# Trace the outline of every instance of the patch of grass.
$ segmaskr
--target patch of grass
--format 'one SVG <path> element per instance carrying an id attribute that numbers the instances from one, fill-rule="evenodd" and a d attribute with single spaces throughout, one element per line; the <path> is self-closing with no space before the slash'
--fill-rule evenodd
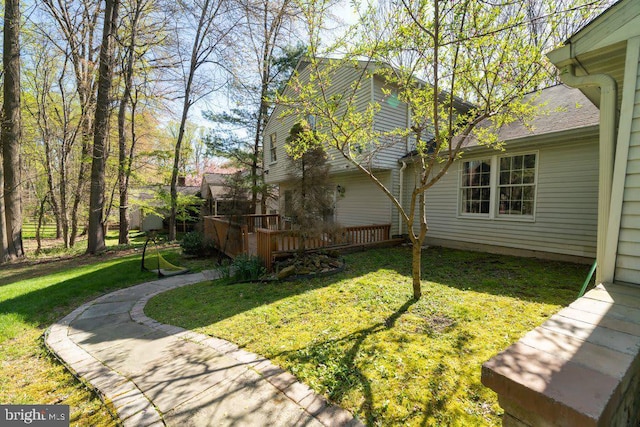
<path id="1" fill-rule="evenodd" d="M 151 273 L 140 271 L 140 253 L 123 257 L 116 256 L 124 252 L 109 252 L 97 257 L 84 256 L 54 261 L 25 262 L 3 266 L 0 271 L 0 404 L 67 404 L 71 406 L 71 425 L 111 426 L 116 424 L 103 403 L 71 375 L 67 370 L 47 353 L 42 342 L 42 332 L 52 323 L 83 303 L 109 291 L 157 278 Z M 201 260 L 188 260 L 181 257 L 179 248 L 162 249 L 163 256 L 175 263 L 197 270 L 212 267 L 212 263 Z"/>
<path id="2" fill-rule="evenodd" d="M 22 227 L 23 239 L 30 239 L 35 238 L 37 224 L 33 222 L 25 222 Z M 56 232 L 56 228 L 55 224 L 46 224 L 41 227 L 40 233 L 42 238 L 55 238 Z"/>
<path id="3" fill-rule="evenodd" d="M 220 281 L 203 283 L 167 292 L 152 299 L 145 309 L 146 313 L 159 321 L 181 326 L 226 339 L 270 359 L 331 400 L 353 412 L 368 425 L 473 426 L 499 425 L 501 413 L 495 394 L 480 384 L 480 365 L 511 344 L 574 299 L 588 270 L 587 266 L 433 248 L 423 252 L 423 296 L 417 303 L 411 296 L 411 256 L 409 248 L 394 248 L 347 255 L 347 271 L 336 276 L 294 282 L 227 285 Z"/>

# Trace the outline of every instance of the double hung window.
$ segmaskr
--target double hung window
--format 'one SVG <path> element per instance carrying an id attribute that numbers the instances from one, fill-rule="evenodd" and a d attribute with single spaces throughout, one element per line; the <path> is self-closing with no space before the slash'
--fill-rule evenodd
<path id="1" fill-rule="evenodd" d="M 463 162 L 462 181 L 461 189 L 462 197 L 462 213 L 485 214 L 489 214 L 490 206 L 490 197 L 491 191 L 490 182 L 491 164 L 490 160 L 473 160 Z"/>
<path id="2" fill-rule="evenodd" d="M 459 214 L 463 216 L 491 218 L 517 218 L 530 220 L 534 218 L 537 177 L 537 153 L 532 153 L 513 155 L 497 156 L 481 159 L 463 161 L 461 165 Z"/>

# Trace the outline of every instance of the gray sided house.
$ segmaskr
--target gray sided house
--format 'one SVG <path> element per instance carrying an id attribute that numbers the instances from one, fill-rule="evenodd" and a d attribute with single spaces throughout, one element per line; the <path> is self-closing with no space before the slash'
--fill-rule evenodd
<path id="1" fill-rule="evenodd" d="M 527 124 L 517 121 L 501 128 L 497 137 L 504 144 L 502 150 L 480 146 L 473 139 L 466 145 L 462 158 L 454 163 L 444 177 L 426 192 L 426 210 L 429 229 L 426 239 L 427 244 L 500 253 L 516 254 L 546 258 L 593 262 L 596 252 L 598 164 L 598 109 L 578 90 L 560 84 L 531 95 L 538 108 L 537 117 Z M 409 200 L 415 181 L 414 169 L 409 158 L 404 159 L 408 164 L 404 179 L 404 200 Z"/>
<path id="2" fill-rule="evenodd" d="M 399 233 L 398 215 L 389 198 L 372 182 L 345 159 L 335 150 L 329 150 L 330 177 L 333 188 L 333 221 L 344 227 L 377 224 L 391 224 L 391 235 Z M 356 105 L 364 111 L 371 101 L 380 103 L 381 109 L 375 118 L 375 127 L 383 131 L 407 125 L 409 118 L 407 106 L 393 97 L 393 89 L 379 76 L 371 75 L 374 65 L 366 62 L 360 62 L 355 66 L 345 66 L 336 70 L 328 96 L 349 91 L 353 82 L 367 74 L 355 95 Z M 271 115 L 264 132 L 264 163 L 266 171 L 265 182 L 279 187 L 278 213 L 286 217 L 293 181 L 290 161 L 285 149 L 285 142 L 293 126 L 302 119 L 291 116 L 281 117 L 285 107 L 278 105 Z M 410 150 L 407 140 L 402 140 L 379 151 L 372 159 L 371 167 L 376 177 L 398 196 L 400 188 L 400 167 L 397 161 Z M 309 78 L 308 62 L 301 60 L 295 70 L 302 79 Z M 391 96 L 383 94 L 383 88 L 392 90 Z"/>
<path id="3" fill-rule="evenodd" d="M 539 116 L 525 127 L 522 123 L 514 123 L 501 130 L 500 137 L 505 144 L 505 152 L 477 146 L 472 142 L 466 147 L 463 159 L 454 164 L 440 182 L 426 193 L 426 204 L 428 225 L 427 244 L 464 248 L 484 251 L 516 253 L 523 255 L 592 262 L 596 252 L 598 136 L 598 110 L 580 91 L 563 86 L 555 86 L 539 92 L 535 102 L 542 105 Z M 391 224 L 391 235 L 402 235 L 407 231 L 390 199 L 368 178 L 335 151 L 329 151 L 330 174 L 334 195 L 333 220 L 341 226 L 354 226 L 374 224 Z M 264 132 L 264 163 L 267 170 L 266 181 L 279 187 L 280 195 L 278 212 L 286 218 L 294 180 L 291 173 L 291 165 L 284 147 L 290 130 L 299 119 L 291 116 L 282 118 L 283 106 L 276 106 Z M 407 210 L 415 181 L 415 174 L 410 155 L 414 147 L 408 138 L 380 149 L 373 157 L 372 168 L 376 177 L 389 188 Z M 381 108 L 375 119 L 376 128 L 382 130 L 407 127 L 412 122 L 407 106 L 393 97 L 393 88 L 380 77 L 369 75 L 357 94 L 357 104 L 364 110 L 370 101 L 380 102 Z M 336 70 L 331 90 L 337 93 L 348 90 L 354 80 L 360 78 L 364 68 L 373 64 L 359 63 L 357 67 L 343 67 Z M 310 74 L 302 60 L 296 69 L 302 78 Z M 527 175 L 526 181 L 515 182 L 523 175 Z M 507 173 L 515 176 L 505 181 Z M 526 161 L 526 168 L 518 163 Z"/>

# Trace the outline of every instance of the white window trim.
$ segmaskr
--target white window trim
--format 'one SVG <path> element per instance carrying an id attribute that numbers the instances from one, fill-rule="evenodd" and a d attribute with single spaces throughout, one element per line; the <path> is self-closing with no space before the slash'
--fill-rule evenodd
<path id="1" fill-rule="evenodd" d="M 458 171 L 458 177 L 457 190 L 458 194 L 457 201 L 458 199 L 457 213 L 458 217 L 462 218 L 481 219 L 489 219 L 492 217 L 494 202 L 493 204 L 494 193 L 493 189 L 494 181 L 495 156 L 482 156 L 484 157 L 470 158 L 466 158 L 459 162 Z M 489 187 L 491 195 L 489 206 L 489 214 L 481 213 L 470 213 L 462 212 L 463 203 L 462 200 L 462 192 L 461 190 L 463 182 L 463 166 L 464 162 L 475 161 L 479 161 L 486 160 L 490 160 L 490 165 L 491 171 Z"/>
<path id="2" fill-rule="evenodd" d="M 537 209 L 539 180 L 538 182 L 538 175 L 540 159 L 540 154 L 538 150 L 532 150 L 528 151 L 520 151 L 507 154 L 471 157 L 462 159 L 458 163 L 457 202 L 457 218 L 463 219 L 521 222 L 535 222 Z M 522 156 L 520 155 L 535 154 L 536 156 L 535 175 L 534 179 L 535 187 L 534 192 L 533 215 L 517 215 L 499 214 L 498 203 L 499 184 L 498 177 L 499 159 L 505 157 Z M 491 190 L 490 201 L 489 214 L 482 214 L 466 213 L 462 212 L 462 193 L 461 189 L 463 180 L 463 163 L 475 160 L 486 160 L 490 158 L 491 164 L 490 186 Z"/>
<path id="3" fill-rule="evenodd" d="M 272 165 L 276 163 L 277 163 L 277 134 L 276 132 L 272 132 L 269 136 L 269 164 Z M 276 159 L 274 161 L 273 158 L 273 143 L 274 139 L 276 141 L 275 148 L 276 155 Z"/>

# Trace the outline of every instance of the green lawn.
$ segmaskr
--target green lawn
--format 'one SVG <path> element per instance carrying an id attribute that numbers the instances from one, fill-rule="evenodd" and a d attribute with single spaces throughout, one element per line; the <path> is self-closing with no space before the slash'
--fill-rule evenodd
<path id="1" fill-rule="evenodd" d="M 232 341 L 249 350 L 268 357 L 320 393 L 354 413 L 368 425 L 391 426 L 472 426 L 499 425 L 501 412 L 494 393 L 482 386 L 480 380 L 480 365 L 574 299 L 588 271 L 588 266 L 432 248 L 425 251 L 423 257 L 423 296 L 417 303 L 411 299 L 411 249 L 393 248 L 348 255 L 346 272 L 327 278 L 280 283 L 224 285 L 221 281 L 202 283 L 168 292 L 152 299 L 145 312 L 159 321 L 184 327 Z"/>
<path id="2" fill-rule="evenodd" d="M 123 257 L 114 252 L 95 257 L 83 256 L 51 261 L 26 262 L 4 265 L 0 270 L 0 404 L 67 404 L 71 406 L 71 424 L 87 426 L 110 426 L 115 424 L 105 405 L 90 392 L 45 351 L 42 340 L 42 333 L 49 325 L 83 303 L 109 291 L 157 278 L 153 273 L 142 272 L 140 268 L 140 251 L 134 254 Z M 211 262 L 181 258 L 179 247 L 162 250 L 163 256 L 172 263 L 188 267 L 195 271 L 213 267 Z"/>
<path id="3" fill-rule="evenodd" d="M 22 227 L 23 239 L 30 239 L 35 238 L 37 224 L 30 222 L 25 222 Z M 41 238 L 55 238 L 56 232 L 56 228 L 55 224 L 46 224 L 41 227 Z"/>

